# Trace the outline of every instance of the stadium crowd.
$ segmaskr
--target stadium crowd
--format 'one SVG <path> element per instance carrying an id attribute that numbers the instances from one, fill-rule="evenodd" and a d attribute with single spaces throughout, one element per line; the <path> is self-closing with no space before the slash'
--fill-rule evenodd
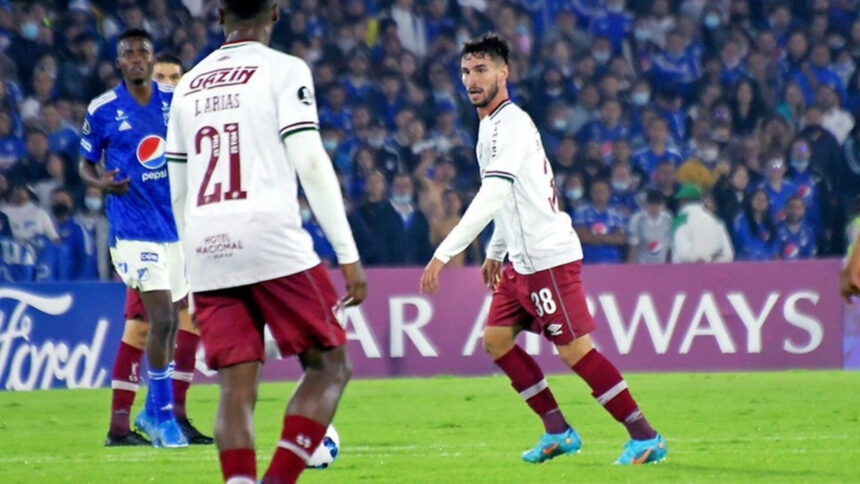
<path id="1" fill-rule="evenodd" d="M 459 47 L 465 39 L 494 30 L 512 45 L 509 82 L 512 100 L 527 109 L 537 124 L 556 177 L 559 209 L 568 212 L 584 246 L 586 263 L 686 261 L 689 247 L 672 247 L 672 234 L 690 221 L 692 205 L 727 228 L 735 260 L 793 259 L 843 254 L 845 227 L 860 209 L 854 201 L 860 191 L 860 69 L 860 6 L 858 0 L 427 0 L 287 0 L 273 36 L 274 47 L 304 58 L 313 68 L 322 137 L 340 177 L 351 224 L 365 265 L 423 265 L 457 220 L 481 181 L 473 155 L 478 119 L 459 81 Z M 157 52 L 174 52 L 187 70 L 221 44 L 216 0 L 31 0 L 19 2 L 0 1 L 0 214 L 1 280 L 55 280 L 110 279 L 103 194 L 82 184 L 77 174 L 79 131 L 90 99 L 121 82 L 115 66 L 116 36 L 125 28 L 143 27 L 154 35 Z M 334 254 L 303 200 L 301 214 L 321 256 L 333 262 Z M 481 263 L 482 247 L 477 243 L 452 264 Z"/>

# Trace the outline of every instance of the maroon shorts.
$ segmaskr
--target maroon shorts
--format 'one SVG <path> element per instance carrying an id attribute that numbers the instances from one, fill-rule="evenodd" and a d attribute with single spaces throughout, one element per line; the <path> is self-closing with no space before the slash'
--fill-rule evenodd
<path id="1" fill-rule="evenodd" d="M 126 320 L 139 320 L 144 322 L 148 322 L 148 318 L 143 304 L 139 292 L 127 287 L 125 307 L 124 311 Z M 188 299 L 186 297 L 179 301 L 180 308 L 188 308 Z"/>
<path id="2" fill-rule="evenodd" d="M 263 361 L 265 356 L 264 341 L 264 324 L 268 325 L 283 357 L 302 353 L 314 347 L 329 348 L 343 345 L 346 341 L 346 335 L 336 316 L 337 295 L 329 278 L 327 270 L 320 264 L 308 270 L 276 279 L 239 287 L 193 293 L 197 321 L 205 350 L 207 363 L 210 368 L 215 369 L 250 361 Z"/>
<path id="3" fill-rule="evenodd" d="M 587 334 L 595 329 L 595 324 L 588 310 L 580 277 L 581 261 L 576 261 L 527 275 L 517 273 L 510 265 L 505 268 L 501 280 L 493 294 L 487 326 L 522 326 L 525 330 L 544 335 L 556 345 L 564 345 L 583 335 Z"/>

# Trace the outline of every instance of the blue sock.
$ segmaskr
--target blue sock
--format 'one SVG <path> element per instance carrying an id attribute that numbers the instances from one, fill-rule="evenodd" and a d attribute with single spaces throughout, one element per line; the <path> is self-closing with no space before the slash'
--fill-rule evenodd
<path id="1" fill-rule="evenodd" d="M 150 378 L 147 397 L 148 413 L 155 416 L 158 423 L 160 423 L 173 417 L 173 398 L 171 373 L 171 366 L 160 369 L 150 369 L 148 373 Z"/>

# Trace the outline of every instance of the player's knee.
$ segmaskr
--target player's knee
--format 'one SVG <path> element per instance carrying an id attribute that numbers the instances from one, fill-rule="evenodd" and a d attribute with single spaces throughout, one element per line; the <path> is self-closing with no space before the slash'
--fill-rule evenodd
<path id="1" fill-rule="evenodd" d="M 512 336 L 506 332 L 491 330 L 489 328 L 484 333 L 483 342 L 483 346 L 486 353 L 494 360 L 498 359 L 509 351 L 514 346 L 515 342 Z"/>
<path id="2" fill-rule="evenodd" d="M 580 361 L 593 347 L 587 334 L 564 345 L 557 345 L 559 356 L 567 367 L 571 367 Z"/>

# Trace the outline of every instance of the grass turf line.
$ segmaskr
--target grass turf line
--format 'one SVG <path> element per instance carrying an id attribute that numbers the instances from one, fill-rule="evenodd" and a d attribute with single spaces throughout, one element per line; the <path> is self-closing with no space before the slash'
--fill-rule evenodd
<path id="1" fill-rule="evenodd" d="M 634 468 L 611 465 L 627 437 L 623 429 L 590 397 L 588 389 L 574 374 L 549 376 L 548 380 L 568 419 L 583 436 L 582 454 L 560 457 L 540 467 L 520 462 L 519 453 L 535 443 L 542 430 L 539 421 L 512 390 L 505 377 L 356 380 L 349 385 L 335 422 L 342 439 L 340 455 L 331 469 L 306 471 L 300 483 L 447 483 L 704 482 L 860 482 L 860 372 L 824 371 L 792 371 L 788 372 L 637 374 L 626 375 L 632 391 L 653 425 L 669 440 L 669 459 L 662 464 Z M 216 483 L 221 477 L 214 446 L 169 450 L 145 448 L 102 448 L 107 427 L 109 395 L 108 389 L 23 392 L 0 392 L 0 483 Z M 289 383 L 263 383 L 256 414 L 258 473 L 264 473 L 280 430 L 282 411 L 294 385 Z M 217 386 L 191 386 L 188 408 L 200 429 L 210 429 L 217 401 Z"/>

